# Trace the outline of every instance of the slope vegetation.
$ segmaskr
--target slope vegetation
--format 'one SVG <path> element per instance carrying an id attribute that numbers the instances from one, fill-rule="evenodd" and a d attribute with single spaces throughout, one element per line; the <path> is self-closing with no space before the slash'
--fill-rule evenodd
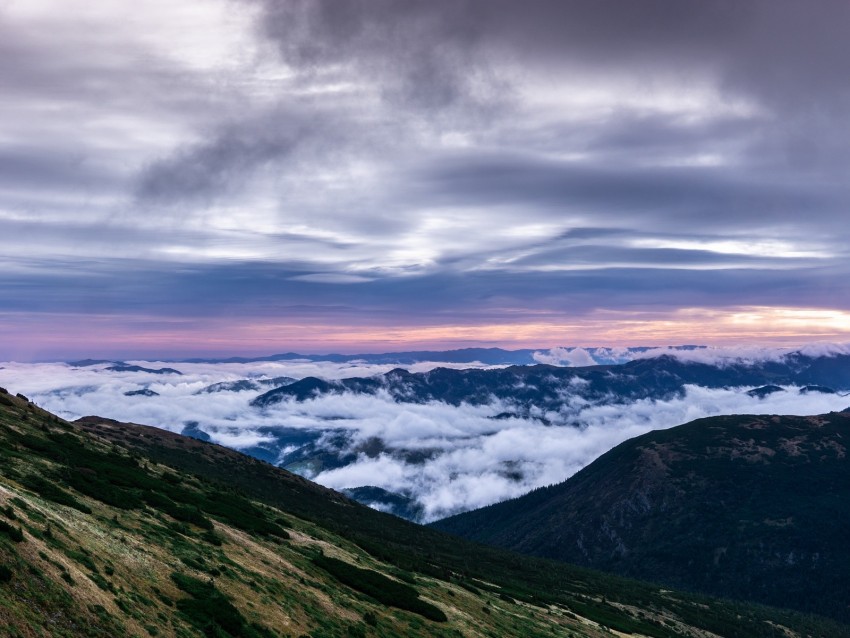
<path id="1" fill-rule="evenodd" d="M 621 444 L 564 483 L 534 491 L 526 496 L 440 521 L 434 527 L 472 539 L 539 556 L 548 557 L 688 589 L 815 612 L 850 622 L 847 592 L 850 569 L 850 475 L 850 413 L 833 413 L 817 417 L 731 416 L 708 418 L 667 430 L 653 432 Z"/>
<path id="2" fill-rule="evenodd" d="M 849 628 L 825 619 L 774 609 L 712 600 L 564 565 L 477 546 L 369 509 L 278 468 L 215 445 L 151 428 L 90 417 L 71 424 L 38 408 L 24 398 L 0 391 L 0 624 L 5 636 L 194 636 L 263 638 L 289 636 L 318 638 L 340 636 L 611 636 L 611 631 L 657 637 L 766 636 L 850 636 Z"/>

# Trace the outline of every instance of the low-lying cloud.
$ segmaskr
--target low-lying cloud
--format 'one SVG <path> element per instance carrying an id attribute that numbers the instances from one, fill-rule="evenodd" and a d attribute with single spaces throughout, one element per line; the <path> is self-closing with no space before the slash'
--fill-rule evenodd
<path id="1" fill-rule="evenodd" d="M 786 360 L 788 356 L 797 353 L 811 357 L 828 357 L 850 353 L 850 344 L 823 342 L 814 342 L 801 347 L 787 347 L 783 348 L 775 347 L 742 345 L 719 347 L 710 347 L 689 349 L 659 348 L 650 349 L 636 354 L 634 358 L 650 358 L 666 355 L 673 356 L 682 361 L 701 363 L 719 366 L 737 365 L 741 364 L 748 365 L 769 362 L 778 362 Z"/>
<path id="2" fill-rule="evenodd" d="M 535 352 L 533 356 L 536 361 L 540 363 L 554 365 L 573 367 L 588 366 L 594 365 L 598 362 L 588 351 L 582 348 L 569 348 L 555 347 L 546 352 Z"/>
<path id="3" fill-rule="evenodd" d="M 810 357 L 827 357 L 846 354 L 850 354 L 850 343 L 814 342 L 801 346 L 785 347 L 750 345 L 710 346 L 669 346 L 642 348 L 609 348 L 605 347 L 585 348 L 578 347 L 572 348 L 556 347 L 548 350 L 538 351 L 533 354 L 534 360 L 540 363 L 566 367 L 590 366 L 600 364 L 624 363 L 637 359 L 646 359 L 669 355 L 684 362 L 700 363 L 722 367 L 732 365 L 751 365 L 760 363 L 784 361 L 789 355 L 797 353 Z"/>
<path id="4" fill-rule="evenodd" d="M 822 394 L 800 395 L 795 388 L 759 400 L 737 390 L 714 390 L 688 385 L 685 397 L 668 401 L 644 400 L 629 404 L 577 407 L 575 417 L 582 427 L 544 425 L 538 421 L 515 418 L 493 421 L 500 405 L 481 407 L 460 406 L 456 408 L 443 404 L 399 405 L 381 397 L 330 396 L 300 404 L 284 404 L 276 409 L 283 415 L 294 409 L 304 413 L 330 409 L 350 415 L 347 425 L 354 429 L 354 442 L 369 436 L 381 436 L 391 446 L 434 449 L 439 451 L 421 465 L 407 462 L 398 455 L 383 453 L 372 459 L 362 453 L 354 463 L 315 475 L 315 481 L 337 489 L 367 484 L 411 494 L 423 505 L 427 521 L 521 495 L 536 487 L 561 482 L 616 445 L 651 430 L 667 428 L 702 417 L 734 413 L 813 414 L 846 408 L 849 400 L 842 396 Z"/>
<path id="5" fill-rule="evenodd" d="M 622 441 L 655 429 L 667 428 L 705 416 L 740 413 L 813 415 L 849 407 L 850 398 L 835 394 L 803 393 L 792 387 L 761 399 L 748 396 L 743 389 L 709 389 L 687 385 L 685 397 L 664 401 L 642 400 L 627 404 L 595 405 L 567 397 L 559 425 L 547 425 L 535 419 L 504 416 L 504 404 L 450 406 L 444 403 L 396 403 L 386 392 L 374 395 L 332 394 L 302 402 L 286 401 L 262 411 L 248 407 L 258 391 L 197 393 L 212 383 L 250 378 L 321 376 L 328 379 L 381 374 L 394 366 L 291 361 L 244 364 L 168 364 L 181 370 L 183 376 L 107 371 L 104 365 L 73 369 L 65 364 L 2 364 L 0 385 L 25 394 L 40 405 L 69 419 L 91 414 L 152 425 L 180 433 L 192 421 L 216 442 L 239 450 L 265 446 L 285 458 L 298 447 L 282 443 L 275 433 L 297 431 L 313 434 L 313 444 L 347 460 L 341 467 L 304 464 L 300 471 L 317 482 L 336 489 L 375 486 L 411 497 L 422 509 L 426 522 L 523 494 L 536 487 L 561 482 Z M 159 396 L 127 396 L 123 393 L 148 388 Z M 428 362 L 409 367 L 414 371 L 425 371 L 440 364 Z M 163 367 L 160 362 L 133 362 L 152 368 Z"/>

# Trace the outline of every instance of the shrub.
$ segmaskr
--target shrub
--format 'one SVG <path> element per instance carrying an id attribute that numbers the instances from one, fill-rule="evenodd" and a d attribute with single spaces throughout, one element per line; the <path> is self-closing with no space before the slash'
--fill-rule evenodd
<path id="1" fill-rule="evenodd" d="M 56 484 L 38 475 L 31 475 L 23 478 L 21 482 L 24 486 L 46 499 L 56 503 L 74 508 L 84 513 L 91 513 L 91 509 L 87 506 L 76 499 L 73 495 L 57 486 Z"/>
<path id="2" fill-rule="evenodd" d="M 11 540 L 15 542 L 22 542 L 24 538 L 22 529 L 14 527 L 10 525 L 4 521 L 0 521 L 0 533 L 4 533 L 8 535 Z"/>
<path id="3" fill-rule="evenodd" d="M 85 567 L 90 571 L 94 573 L 98 573 L 98 568 L 88 553 L 84 551 L 78 551 L 67 549 L 63 551 L 70 559 Z"/>
<path id="4" fill-rule="evenodd" d="M 218 547 L 222 545 L 223 541 L 222 537 L 215 533 L 214 531 L 210 530 L 201 535 L 201 539 L 206 542 L 210 544 Z"/>
<path id="5" fill-rule="evenodd" d="M 445 622 L 447 618 L 442 610 L 431 604 L 420 599 L 417 591 L 408 585 L 400 583 L 372 570 L 362 569 L 340 560 L 320 555 L 312 560 L 318 566 L 327 571 L 341 582 L 356 590 L 365 594 L 386 605 L 413 612 L 437 622 Z"/>
<path id="6" fill-rule="evenodd" d="M 231 636 L 243 638 L 270 638 L 274 635 L 263 627 L 253 624 L 248 624 L 242 615 L 226 596 L 216 589 L 214 585 L 175 571 L 170 577 L 180 589 L 191 597 L 177 601 L 177 607 L 187 620 L 207 636 L 211 637 Z"/>

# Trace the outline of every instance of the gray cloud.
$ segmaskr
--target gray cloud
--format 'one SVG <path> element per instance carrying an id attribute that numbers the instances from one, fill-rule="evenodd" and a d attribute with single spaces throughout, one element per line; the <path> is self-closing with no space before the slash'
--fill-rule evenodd
<path id="1" fill-rule="evenodd" d="M 672 0 L 642 0 L 625 6 L 615 0 L 534 0 L 519 5 L 508 0 L 415 1 L 411 2 L 354 0 L 341 7 L 329 0 L 302 0 L 283 4 L 264 0 L 245 0 L 263 7 L 260 29 L 275 43 L 286 62 L 313 70 L 335 65 L 358 65 L 362 73 L 390 83 L 392 77 L 434 90 L 435 95 L 469 93 L 456 88 L 473 79 L 477 70 L 513 59 L 528 67 L 546 66 L 553 74 L 578 67 L 604 73 L 623 71 L 680 75 L 714 73 L 726 85 L 776 104 L 819 106 L 847 98 L 848 69 L 842 62 L 850 52 L 843 30 L 850 10 L 842 0 L 823 1 L 816 12 L 801 0 L 757 0 L 745 3 L 723 0 L 686 4 Z"/>
<path id="2" fill-rule="evenodd" d="M 332 113 L 310 112 L 303 108 L 276 108 L 269 112 L 253 114 L 248 120 L 228 121 L 213 131 L 201 141 L 178 149 L 175 153 L 151 163 L 141 174 L 136 192 L 141 201 L 157 203 L 205 198 L 249 186 L 252 174 L 277 167 L 283 162 L 295 165 L 308 160 L 310 152 L 331 155 L 341 152 L 345 144 L 346 131 L 335 122 Z"/>
<path id="3" fill-rule="evenodd" d="M 261 2 L 264 14 L 260 23 L 262 32 L 276 44 L 283 59 L 301 71 L 314 75 L 329 67 L 352 67 L 358 79 L 378 84 L 380 95 L 397 104 L 419 108 L 442 110 L 462 102 L 476 102 L 481 106 L 495 98 L 497 72 L 479 50 L 484 36 L 479 7 L 465 2 L 435 4 L 419 0 L 404 2 L 380 0 L 373 2 L 354 0 L 343 5 L 325 0 L 298 0 L 285 3 Z"/>
<path id="4" fill-rule="evenodd" d="M 190 1 L 179 6 L 157 1 L 134 9 L 134 20 L 119 19 L 130 9 L 105 4 L 73 10 L 63 3 L 23 12 L 14 4 L 0 8 L 0 139 L 0 221 L 15 239 L 0 259 L 0 311 L 51 314 L 98 312 L 105 315 L 306 317 L 336 322 L 348 312 L 354 322 L 381 317 L 399 326 L 576 315 L 599 309 L 722 307 L 753 303 L 786 306 L 845 307 L 847 273 L 850 137 L 843 118 L 848 106 L 847 3 L 825 0 L 816 11 L 801 0 L 679 2 L 675 0 L 603 1 L 412 0 Z"/>

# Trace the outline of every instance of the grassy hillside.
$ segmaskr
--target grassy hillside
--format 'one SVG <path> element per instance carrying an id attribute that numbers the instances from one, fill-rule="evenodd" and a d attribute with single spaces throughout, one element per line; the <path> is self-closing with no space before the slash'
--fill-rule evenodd
<path id="1" fill-rule="evenodd" d="M 91 418 L 70 424 L 40 409 L 22 397 L 0 392 L 0 625 L 7 636 L 209 636 L 213 637 L 330 636 L 610 636 L 612 630 L 648 636 L 850 636 L 848 628 L 823 619 L 767 608 L 741 605 L 671 592 L 658 587 L 473 545 L 371 510 L 287 472 L 221 447 L 150 428 Z"/>
<path id="2" fill-rule="evenodd" d="M 520 551 L 661 582 L 671 586 L 821 613 L 850 623 L 850 546 L 846 543 L 850 532 L 850 413 L 834 413 L 816 417 L 728 416 L 703 419 L 675 428 L 650 433 L 623 443 L 562 484 L 539 490 L 520 498 L 441 521 L 437 528 Z"/>

